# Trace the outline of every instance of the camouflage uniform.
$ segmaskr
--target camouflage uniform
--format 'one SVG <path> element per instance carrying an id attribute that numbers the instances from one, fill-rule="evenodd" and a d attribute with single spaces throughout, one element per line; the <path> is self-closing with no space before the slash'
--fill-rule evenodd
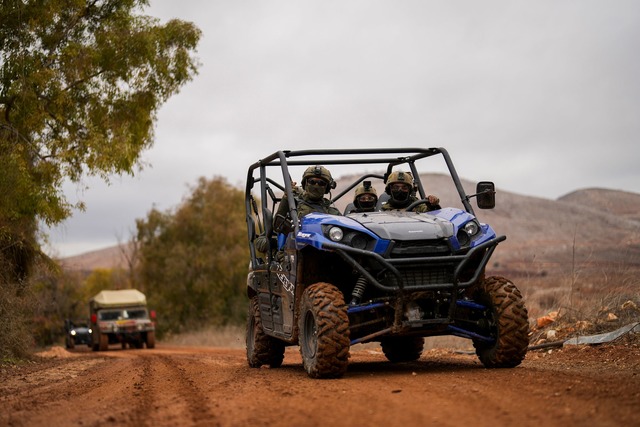
<path id="1" fill-rule="evenodd" d="M 308 193 L 304 191 L 301 196 L 295 198 L 297 209 L 299 219 L 312 212 L 318 212 L 336 215 L 341 215 L 338 209 L 334 207 L 330 200 L 323 198 L 319 200 L 315 200 L 310 197 Z M 289 212 L 288 197 L 285 195 L 282 199 L 278 208 L 276 215 L 289 216 Z"/>

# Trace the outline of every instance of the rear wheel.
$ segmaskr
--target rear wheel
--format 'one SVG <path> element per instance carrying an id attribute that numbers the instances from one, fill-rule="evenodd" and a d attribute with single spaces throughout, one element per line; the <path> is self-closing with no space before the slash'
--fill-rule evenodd
<path id="1" fill-rule="evenodd" d="M 473 341 L 477 356 L 486 368 L 508 368 L 518 366 L 525 357 L 529 343 L 528 334 L 529 330 L 528 315 L 521 293 L 513 283 L 502 277 L 487 277 L 474 298 L 488 307 L 484 322 L 484 334 L 491 337 L 496 341 L 489 343 L 477 339 Z"/>
<path id="2" fill-rule="evenodd" d="M 310 286 L 303 293 L 299 321 L 299 343 L 304 367 L 310 377 L 315 378 L 334 378 L 341 377 L 346 372 L 348 364 L 350 343 L 349 336 L 349 322 L 343 296 L 339 289 L 328 283 L 321 282 Z"/>
<path id="3" fill-rule="evenodd" d="M 383 352 L 389 361 L 393 363 L 414 361 L 419 359 L 422 353 L 424 346 L 424 337 L 389 337 L 381 340 L 381 346 Z"/>
<path id="4" fill-rule="evenodd" d="M 247 325 L 246 338 L 246 344 L 247 358 L 249 366 L 257 369 L 263 365 L 268 365 L 272 368 L 281 367 L 284 357 L 285 346 L 283 342 L 264 333 L 262 327 L 259 302 L 258 296 L 254 296 L 250 301 Z"/>

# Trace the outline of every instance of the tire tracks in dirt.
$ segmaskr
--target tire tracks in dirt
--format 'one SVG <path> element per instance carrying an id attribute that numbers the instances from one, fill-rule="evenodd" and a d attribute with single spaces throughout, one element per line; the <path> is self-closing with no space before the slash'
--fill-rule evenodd
<path id="1" fill-rule="evenodd" d="M 420 425 L 496 427 L 504 425 L 566 427 L 589 425 L 608 427 L 640 424 L 636 401 L 640 395 L 639 346 L 632 343 L 628 346 L 558 350 L 551 353 L 530 352 L 521 366 L 511 369 L 484 369 L 475 356 L 454 354 L 445 350 L 426 350 L 418 361 L 394 364 L 388 362 L 380 350 L 353 349 L 347 374 L 343 378 L 332 380 L 312 380 L 304 371 L 298 349 L 288 346 L 282 368 L 249 368 L 243 349 L 162 346 L 155 349 L 116 349 L 105 352 L 69 352 L 69 357 L 20 367 L 0 369 L 0 426 L 16 427 L 69 426 L 139 426 L 160 427 L 177 426 L 252 427 L 385 425 L 390 427 Z"/>
<path id="2" fill-rule="evenodd" d="M 139 399 L 138 406 L 133 419 L 136 425 L 142 425 L 153 426 L 159 424 L 168 425 L 218 426 L 213 412 L 209 407 L 209 400 L 191 373 L 196 369 L 192 360 L 186 368 L 187 362 L 179 356 L 170 357 L 165 354 L 143 354 L 139 357 L 142 373 L 140 382 L 135 385 Z"/>

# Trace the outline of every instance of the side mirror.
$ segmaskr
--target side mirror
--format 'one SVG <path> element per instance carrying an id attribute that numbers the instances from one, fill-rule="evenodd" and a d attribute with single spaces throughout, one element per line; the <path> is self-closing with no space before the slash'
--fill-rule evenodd
<path id="1" fill-rule="evenodd" d="M 482 181 L 477 184 L 476 190 L 477 202 L 478 208 L 483 209 L 493 209 L 495 206 L 495 186 L 493 182 L 486 181 Z"/>

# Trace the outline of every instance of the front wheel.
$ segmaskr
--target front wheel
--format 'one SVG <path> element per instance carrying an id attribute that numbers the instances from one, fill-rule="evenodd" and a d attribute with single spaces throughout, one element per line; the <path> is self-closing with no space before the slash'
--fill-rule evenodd
<path id="1" fill-rule="evenodd" d="M 310 286 L 303 293 L 299 318 L 299 345 L 304 367 L 309 376 L 313 378 L 337 378 L 343 376 L 347 369 L 348 364 L 350 343 L 349 336 L 349 323 L 346 306 L 343 295 L 337 287 L 328 283 L 319 282 Z"/>
<path id="2" fill-rule="evenodd" d="M 249 366 L 257 369 L 263 365 L 268 365 L 272 368 L 276 368 L 281 367 L 284 357 L 285 346 L 283 342 L 264 333 L 262 326 L 259 302 L 258 296 L 253 296 L 250 302 L 247 325 L 246 338 L 246 344 L 247 358 Z"/>
<path id="3" fill-rule="evenodd" d="M 491 344 L 480 340 L 473 341 L 477 356 L 486 368 L 510 368 L 519 365 L 525 357 L 529 343 L 528 334 L 529 330 L 528 315 L 521 293 L 513 283 L 502 277 L 487 277 L 474 298 L 480 303 L 488 307 L 483 323 L 486 335 L 495 339 Z"/>

